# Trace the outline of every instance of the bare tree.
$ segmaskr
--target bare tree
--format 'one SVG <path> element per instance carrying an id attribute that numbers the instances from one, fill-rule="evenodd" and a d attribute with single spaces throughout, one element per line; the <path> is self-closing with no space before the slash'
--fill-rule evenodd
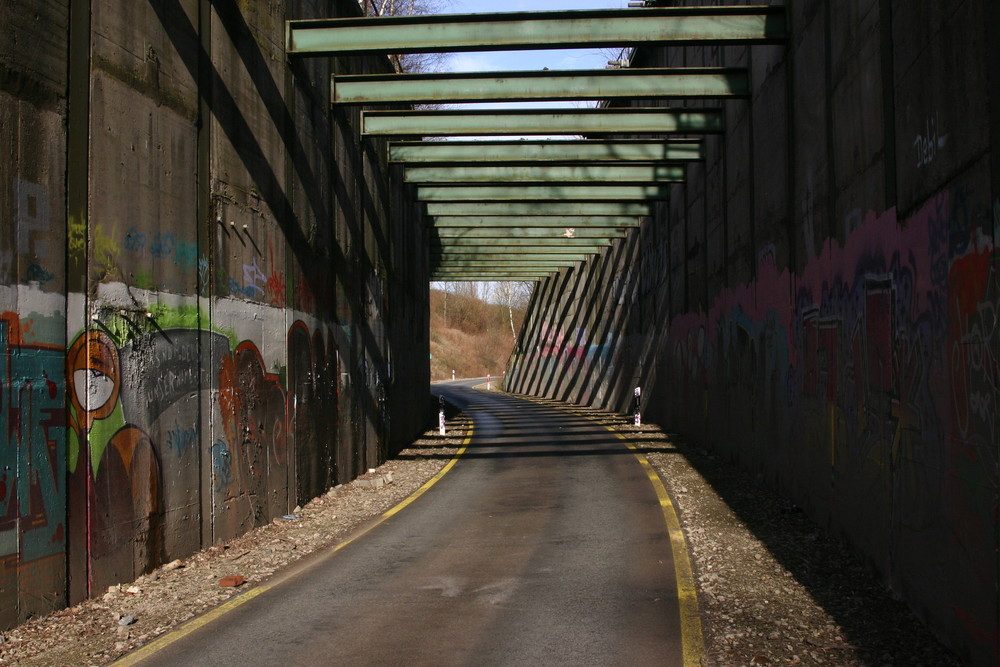
<path id="1" fill-rule="evenodd" d="M 423 15 L 444 13 L 450 4 L 449 0 L 359 0 L 366 15 L 375 17 Z M 397 71 L 403 73 L 433 72 L 442 70 L 450 54 L 444 53 L 414 53 L 412 54 L 390 54 L 389 58 Z"/>
<path id="2" fill-rule="evenodd" d="M 493 296 L 496 301 L 507 306 L 510 326 L 512 334 L 512 338 L 516 343 L 517 335 L 514 324 L 513 309 L 525 309 L 528 305 L 533 287 L 533 283 L 521 281 L 500 281 L 493 284 Z"/>

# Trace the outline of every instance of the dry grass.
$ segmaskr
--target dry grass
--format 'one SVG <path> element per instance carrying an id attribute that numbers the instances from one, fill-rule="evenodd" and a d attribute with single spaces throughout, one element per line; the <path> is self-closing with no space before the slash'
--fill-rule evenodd
<path id="1" fill-rule="evenodd" d="M 458 377 L 479 377 L 487 375 L 500 376 L 504 370 L 515 341 L 511 333 L 510 314 L 506 306 L 486 303 L 476 298 L 453 293 L 432 290 L 430 301 L 431 312 L 430 327 L 431 381 L 450 379 L 453 369 Z M 519 331 L 524 315 L 524 310 L 514 309 L 513 314 L 515 331 Z M 447 314 L 445 310 L 447 300 Z"/>

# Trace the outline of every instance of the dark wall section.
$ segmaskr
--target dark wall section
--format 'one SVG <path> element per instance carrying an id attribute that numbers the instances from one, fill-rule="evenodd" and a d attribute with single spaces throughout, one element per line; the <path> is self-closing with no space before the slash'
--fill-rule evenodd
<path id="1" fill-rule="evenodd" d="M 707 140 L 708 157 L 632 237 L 618 243 L 608 255 L 541 284 L 508 372 L 511 389 L 628 411 L 636 385 L 643 388 L 644 416 L 703 442 L 754 472 L 855 546 L 943 639 L 975 664 L 996 664 L 998 655 L 998 516 L 1000 365 L 1000 291 L 996 247 L 1000 225 L 999 97 L 997 69 L 996 3 L 974 0 L 947 3 L 861 0 L 799 0 L 789 4 L 793 36 L 787 47 L 657 49 L 637 53 L 634 65 L 749 66 L 754 94 L 747 102 L 726 102 L 727 132 Z"/>
<path id="2" fill-rule="evenodd" d="M 422 429 L 428 376 L 426 238 L 399 176 L 387 167 L 385 146 L 358 137 L 358 111 L 331 112 L 328 82 L 333 71 L 388 71 L 382 59 L 285 61 L 284 20 L 359 13 L 351 0 L 291 0 L 265 3 L 236 0 L 49 0 L 3 4 L 0 14 L 0 219 L 0 623 L 3 627 L 107 589 L 158 565 L 245 532 L 381 462 Z"/>

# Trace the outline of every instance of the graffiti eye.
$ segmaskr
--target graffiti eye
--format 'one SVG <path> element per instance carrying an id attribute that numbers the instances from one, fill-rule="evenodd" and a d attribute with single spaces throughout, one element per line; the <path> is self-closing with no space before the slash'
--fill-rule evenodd
<path id="1" fill-rule="evenodd" d="M 79 369 L 74 372 L 74 387 L 77 399 L 81 405 L 86 406 L 87 411 L 94 411 L 103 407 L 110 399 L 114 391 L 114 381 L 110 376 L 96 369 Z"/>

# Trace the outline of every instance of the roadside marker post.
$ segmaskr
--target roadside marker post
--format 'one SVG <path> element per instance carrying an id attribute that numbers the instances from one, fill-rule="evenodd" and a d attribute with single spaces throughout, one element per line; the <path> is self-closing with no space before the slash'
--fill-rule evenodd
<path id="1" fill-rule="evenodd" d="M 446 435 L 445 403 L 445 400 L 443 396 L 439 396 L 439 434 L 443 436 Z"/>
<path id="2" fill-rule="evenodd" d="M 637 386 L 634 390 L 634 426 L 641 426 L 641 387 Z"/>

